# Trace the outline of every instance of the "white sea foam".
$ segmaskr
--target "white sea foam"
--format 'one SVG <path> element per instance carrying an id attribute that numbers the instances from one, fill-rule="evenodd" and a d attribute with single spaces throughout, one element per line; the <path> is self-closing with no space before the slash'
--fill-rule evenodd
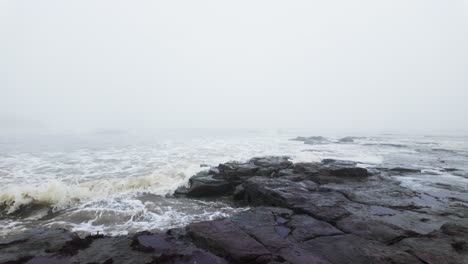
<path id="1" fill-rule="evenodd" d="M 43 204 L 50 205 L 56 209 L 63 209 L 85 201 L 100 199 L 117 195 L 121 196 L 141 192 L 149 192 L 153 194 L 162 195 L 170 194 L 178 187 L 186 183 L 188 178 L 200 170 L 200 166 L 192 165 L 177 173 L 163 175 L 157 174 L 146 176 L 142 176 L 111 179 L 103 179 L 95 180 L 74 184 L 66 183 L 56 180 L 52 180 L 40 185 L 27 185 L 11 186 L 5 190 L 0 192 L 0 204 L 5 204 L 9 213 L 14 212 L 22 206 L 29 204 Z"/>
<path id="2" fill-rule="evenodd" d="M 113 210 L 109 208 L 95 211 L 89 208 L 89 213 L 93 214 L 94 218 L 90 218 L 91 220 L 75 223 L 69 219 L 61 222 L 55 221 L 47 226 L 55 226 L 66 227 L 72 231 L 90 233 L 98 232 L 111 235 L 119 235 L 138 232 L 145 230 L 163 230 L 173 228 L 182 227 L 190 223 L 194 222 L 210 220 L 227 217 L 241 211 L 247 210 L 247 208 L 236 208 L 217 202 L 212 202 L 208 204 L 200 204 L 200 201 L 194 202 L 185 201 L 185 206 L 172 205 L 162 208 L 151 202 L 142 203 L 132 210 Z M 74 214 L 80 214 L 84 211 L 78 210 Z"/>

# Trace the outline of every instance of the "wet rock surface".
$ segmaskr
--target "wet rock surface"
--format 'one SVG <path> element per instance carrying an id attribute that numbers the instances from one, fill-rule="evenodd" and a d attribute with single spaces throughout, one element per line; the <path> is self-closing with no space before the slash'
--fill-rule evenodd
<path id="1" fill-rule="evenodd" d="M 112 237 L 97 235 L 82 237 L 64 230 L 44 229 L 35 229 L 0 239 L 0 263 L 219 263 L 322 263 L 326 264 L 361 263 L 468 263 L 468 198 L 463 199 L 464 190 L 460 190 L 456 199 L 443 192 L 420 192 L 405 187 L 394 177 L 423 176 L 422 170 L 415 168 L 361 168 L 354 162 L 335 160 L 325 160 L 313 163 L 293 163 L 286 157 L 262 157 L 243 162 L 229 162 L 200 173 L 190 179 L 189 186 L 178 189 L 174 196 L 210 199 L 230 197 L 241 206 L 250 206 L 250 208 L 229 218 L 195 223 L 182 228 L 153 233 L 146 232 L 125 236 Z M 307 140 L 323 140 L 318 137 Z"/>
<path id="2" fill-rule="evenodd" d="M 228 219 L 205 222 L 195 223 L 188 226 L 187 229 L 189 236 L 201 247 L 212 251 L 226 258 L 239 263 L 260 262 L 265 262 L 269 261 L 271 253 L 261 244 L 242 230 L 240 227 Z M 259 259 L 262 261 L 257 261 Z"/>

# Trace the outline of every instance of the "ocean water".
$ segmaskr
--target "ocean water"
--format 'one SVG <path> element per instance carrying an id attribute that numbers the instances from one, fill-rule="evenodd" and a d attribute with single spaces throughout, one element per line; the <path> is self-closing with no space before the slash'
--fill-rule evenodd
<path id="1" fill-rule="evenodd" d="M 398 178 L 403 186 L 426 191 L 442 191 L 468 203 L 468 138 L 459 136 L 418 136 L 384 135 L 363 136 L 351 143 L 338 142 L 339 136 L 328 136 L 325 143 L 310 145 L 290 139 L 299 135 L 316 136 L 310 133 L 284 132 L 263 132 L 199 133 L 169 132 L 140 135 L 115 131 L 105 131 L 98 133 L 83 135 L 17 136 L 3 137 L 0 143 L 0 237 L 35 227 L 58 227 L 78 232 L 93 233 L 98 232 L 111 235 L 127 234 L 144 230 L 161 230 L 183 226 L 190 222 L 214 219 L 231 215 L 247 208 L 236 208 L 229 200 L 177 199 L 170 196 L 177 187 L 185 185 L 191 176 L 207 167 L 234 160 L 244 161 L 256 156 L 275 155 L 288 155 L 294 162 L 305 161 L 318 161 L 329 158 L 357 161 L 363 167 L 381 166 L 423 168 L 423 175 Z M 446 184 L 456 188 L 437 188 Z"/>

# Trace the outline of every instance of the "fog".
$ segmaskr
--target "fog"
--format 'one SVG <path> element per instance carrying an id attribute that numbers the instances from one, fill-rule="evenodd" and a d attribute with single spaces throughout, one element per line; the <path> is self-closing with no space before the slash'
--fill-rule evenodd
<path id="1" fill-rule="evenodd" d="M 146 130 L 190 128 L 227 129 L 305 129 L 337 132 L 468 133 L 468 1 L 412 0 L 378 1 L 374 0 L 310 1 L 117 1 L 113 0 L 93 1 L 33 1 L 5 0 L 0 2 L 0 131 L 12 133 L 81 133 L 103 130 Z"/>

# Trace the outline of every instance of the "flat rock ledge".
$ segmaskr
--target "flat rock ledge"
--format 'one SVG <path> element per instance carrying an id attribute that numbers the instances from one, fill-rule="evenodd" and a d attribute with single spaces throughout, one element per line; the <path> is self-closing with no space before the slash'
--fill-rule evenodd
<path id="1" fill-rule="evenodd" d="M 419 170 L 400 168 L 383 168 L 367 169 L 359 167 L 352 161 L 324 160 L 319 163 L 293 163 L 286 157 L 262 157 L 243 162 L 230 162 L 211 168 L 192 177 L 188 187 L 179 188 L 174 195 L 188 197 L 209 197 L 216 199 L 221 196 L 231 197 L 241 206 L 246 206 L 246 210 L 229 218 L 193 223 L 185 227 L 158 233 L 143 232 L 127 236 L 112 237 L 97 235 L 82 237 L 64 230 L 38 229 L 29 230 L 19 235 L 13 235 L 0 240 L 0 263 L 156 263 L 191 263 L 195 264 L 248 263 L 283 263 L 326 264 L 393 263 L 446 264 L 468 263 L 468 201 L 414 191 L 403 187 L 391 175 L 420 174 Z"/>

